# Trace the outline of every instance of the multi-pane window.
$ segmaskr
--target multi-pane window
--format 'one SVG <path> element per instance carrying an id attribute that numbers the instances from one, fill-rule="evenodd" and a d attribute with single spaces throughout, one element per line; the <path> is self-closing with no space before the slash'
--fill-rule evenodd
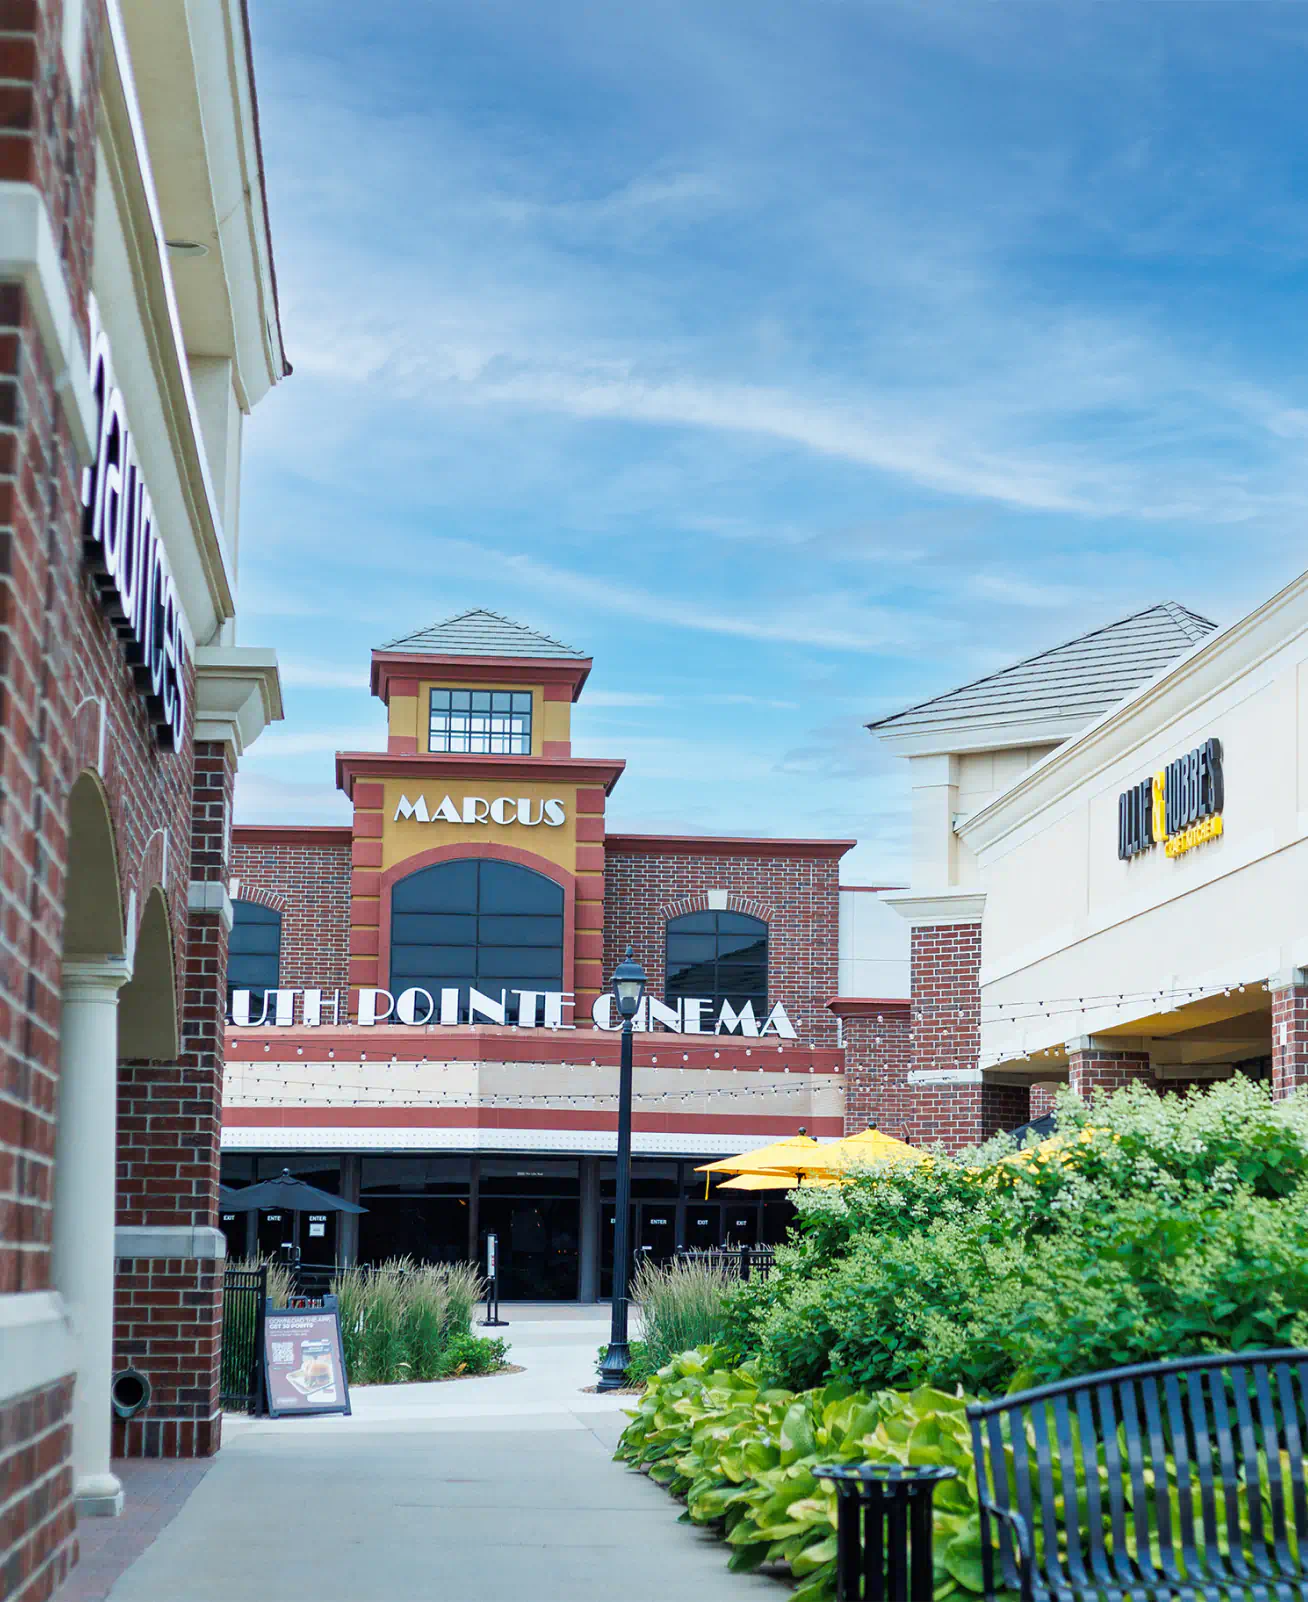
<path id="1" fill-rule="evenodd" d="M 493 690 L 433 689 L 430 696 L 429 748 L 430 752 L 505 755 L 531 755 L 532 696 L 530 692 Z"/>
<path id="2" fill-rule="evenodd" d="M 513 991 L 560 992 L 563 988 L 564 895 L 560 885 L 533 870 L 492 859 L 468 859 L 436 864 L 398 881 L 392 891 L 390 989 L 397 994 L 410 987 L 428 991 L 439 1008 L 441 989 L 458 989 L 460 1022 L 469 1021 L 468 992 L 471 986 L 496 1001 L 505 1000 L 508 1018 L 516 1020 L 519 1000 Z"/>
<path id="3" fill-rule="evenodd" d="M 279 981 L 282 914 L 252 901 L 237 899 L 232 902 L 233 923 L 228 946 L 228 996 L 234 990 L 250 990 L 252 1006 L 256 1012 L 262 1007 L 265 990 L 278 988 Z"/>
<path id="4" fill-rule="evenodd" d="M 708 999 L 716 1006 L 727 1000 L 737 1009 L 747 1000 L 753 1002 L 756 1016 L 766 1012 L 768 977 L 768 923 L 740 912 L 706 911 L 687 914 L 667 921 L 666 1000 L 670 1003 L 685 997 Z"/>

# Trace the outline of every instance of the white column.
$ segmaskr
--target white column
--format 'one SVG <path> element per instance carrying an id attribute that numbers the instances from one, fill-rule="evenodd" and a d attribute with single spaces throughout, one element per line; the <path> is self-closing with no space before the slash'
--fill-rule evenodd
<path id="1" fill-rule="evenodd" d="M 124 958 L 88 961 L 66 960 L 63 967 L 59 1090 L 53 1220 L 54 1277 L 71 1319 L 78 1356 L 72 1420 L 75 1491 L 79 1515 L 117 1515 L 123 1508 L 122 1485 L 111 1469 L 111 1397 L 117 1144 L 118 992 L 131 973 Z"/>

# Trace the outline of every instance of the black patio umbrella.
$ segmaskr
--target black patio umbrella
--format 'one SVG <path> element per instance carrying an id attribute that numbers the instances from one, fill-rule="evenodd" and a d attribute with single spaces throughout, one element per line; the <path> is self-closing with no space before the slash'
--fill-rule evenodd
<path id="1" fill-rule="evenodd" d="M 295 1212 L 324 1212 L 333 1211 L 351 1214 L 367 1213 L 367 1208 L 326 1192 L 291 1175 L 289 1169 L 284 1169 L 279 1177 L 236 1190 L 228 1190 L 221 1204 L 224 1211 L 281 1210 Z"/>
<path id="2" fill-rule="evenodd" d="M 236 1201 L 240 1194 L 240 1190 L 225 1186 L 220 1183 L 218 1187 L 218 1202 L 219 1210 L 223 1212 L 237 1210 Z"/>

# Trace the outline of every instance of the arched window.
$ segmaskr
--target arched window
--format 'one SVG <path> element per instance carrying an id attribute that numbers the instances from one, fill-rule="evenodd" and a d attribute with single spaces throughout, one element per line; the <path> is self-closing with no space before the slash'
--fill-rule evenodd
<path id="1" fill-rule="evenodd" d="M 282 913 L 257 903 L 237 898 L 233 903 L 233 927 L 229 936 L 227 977 L 229 1002 L 232 990 L 250 990 L 252 1007 L 257 1011 L 262 1005 L 265 991 L 279 986 Z"/>
<path id="2" fill-rule="evenodd" d="M 439 1008 L 441 989 L 459 989 L 460 1021 L 468 1021 L 468 991 L 471 986 L 498 1001 L 503 995 L 509 1019 L 517 1018 L 518 1004 L 515 989 L 558 993 L 563 987 L 564 891 L 558 883 L 531 869 L 492 859 L 467 859 L 434 864 L 399 881 L 393 888 L 391 909 L 390 989 L 397 994 L 410 987 L 428 991 Z"/>
<path id="3" fill-rule="evenodd" d="M 709 999 L 716 1007 L 728 1000 L 735 1009 L 750 1000 L 760 1021 L 766 1013 L 768 984 L 768 924 L 747 914 L 728 911 L 705 911 L 686 914 L 667 921 L 665 999 L 670 1003 L 685 997 Z"/>

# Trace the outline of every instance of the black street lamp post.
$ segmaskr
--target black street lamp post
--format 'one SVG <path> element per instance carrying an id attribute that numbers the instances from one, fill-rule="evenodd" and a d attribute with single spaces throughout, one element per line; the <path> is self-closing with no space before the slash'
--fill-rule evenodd
<path id="1" fill-rule="evenodd" d="M 633 1022 L 645 989 L 646 974 L 632 956 L 632 948 L 628 945 L 624 959 L 613 972 L 612 990 L 622 1019 L 616 1176 L 616 1205 L 612 1285 L 611 1331 L 607 1351 L 600 1368 L 598 1391 L 611 1391 L 623 1387 L 630 1360 L 628 1340 L 628 1290 L 631 1256 L 629 1233 L 631 1179 L 631 1131 L 633 1064 Z"/>

